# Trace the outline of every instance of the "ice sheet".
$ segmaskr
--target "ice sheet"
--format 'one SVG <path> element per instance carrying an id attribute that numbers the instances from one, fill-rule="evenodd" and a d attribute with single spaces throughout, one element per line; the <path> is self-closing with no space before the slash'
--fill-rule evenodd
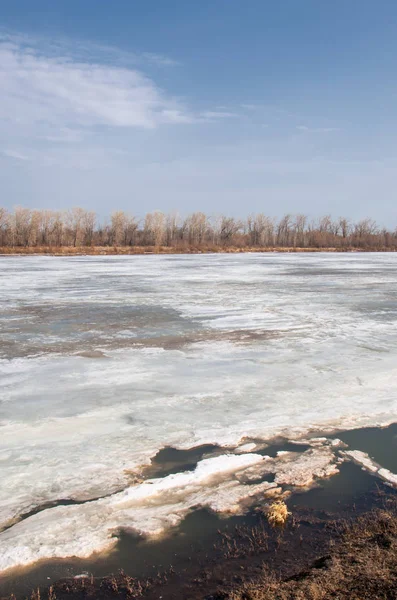
<path id="1" fill-rule="evenodd" d="M 162 447 L 190 448 L 204 444 L 213 444 L 252 452 L 254 442 L 282 435 L 295 439 L 313 430 L 389 424 L 397 419 L 397 343 L 396 254 L 330 255 L 244 255 L 52 258 L 48 257 L 1 258 L 0 279 L 0 466 L 0 527 L 8 526 L 45 504 L 65 500 L 85 501 L 114 495 L 130 486 L 131 471 L 139 474 Z M 30 518 L 45 526 L 47 510 L 15 525 L 1 535 L 29 537 Z M 87 505 L 52 508 L 62 514 L 83 514 Z M 139 517 L 146 522 L 149 505 L 143 505 Z M 102 500 L 110 512 L 105 523 L 113 522 L 108 498 Z M 199 490 L 207 497 L 207 483 Z M 222 506 L 218 496 L 213 505 Z"/>
<path id="2" fill-rule="evenodd" d="M 188 512 L 196 508 L 205 507 L 222 514 L 234 514 L 242 512 L 255 499 L 262 501 L 268 495 L 282 491 L 282 483 L 291 486 L 308 486 L 314 479 L 333 475 L 336 471 L 335 456 L 328 447 L 311 449 L 302 454 L 287 452 L 274 459 L 257 454 L 229 454 L 201 460 L 194 471 L 173 474 L 165 477 L 145 481 L 106 498 L 77 505 L 48 508 L 23 520 L 0 534 L 0 571 L 44 559 L 75 556 L 88 557 L 95 552 L 105 552 L 116 544 L 118 532 L 123 528 L 147 536 L 157 536 L 180 523 Z M 268 472 L 275 472 L 275 482 L 261 481 L 250 484 L 250 479 L 261 477 Z"/>

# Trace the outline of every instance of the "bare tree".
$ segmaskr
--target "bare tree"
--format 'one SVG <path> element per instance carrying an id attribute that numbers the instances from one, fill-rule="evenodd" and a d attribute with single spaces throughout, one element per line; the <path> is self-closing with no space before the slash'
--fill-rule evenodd
<path id="1" fill-rule="evenodd" d="M 208 217 L 203 212 L 196 212 L 190 215 L 181 223 L 176 212 L 166 215 L 159 211 L 147 214 L 142 225 L 133 217 L 122 211 L 112 213 L 110 224 L 98 222 L 95 213 L 76 207 L 66 213 L 48 210 L 32 210 L 18 206 L 12 213 L 0 207 L 0 245 L 25 247 L 70 245 L 76 247 L 83 245 L 143 246 L 147 245 L 177 247 L 181 242 L 198 249 L 208 249 L 209 244 L 221 247 L 227 246 L 264 248 L 273 246 L 303 248 L 342 248 L 357 247 L 367 249 L 397 249 L 397 230 L 381 228 L 370 217 L 354 223 L 343 217 L 333 220 L 329 214 L 310 222 L 304 214 L 284 215 L 278 222 L 262 213 L 251 215 L 244 221 L 224 215 Z"/>
<path id="2" fill-rule="evenodd" d="M 367 218 L 360 221 L 354 226 L 353 237 L 355 245 L 365 247 L 369 245 L 376 246 L 378 241 L 378 240 L 373 239 L 378 237 L 379 229 L 375 221 L 371 219 Z"/>
<path id="3" fill-rule="evenodd" d="M 50 237 L 49 240 L 50 245 L 54 245 L 58 247 L 63 246 L 64 228 L 64 214 L 60 212 L 54 212 L 53 217 Z"/>
<path id="4" fill-rule="evenodd" d="M 167 246 L 173 246 L 177 240 L 178 236 L 179 228 L 179 216 L 177 212 L 173 212 L 166 216 L 165 233 L 165 241 Z"/>
<path id="5" fill-rule="evenodd" d="M 111 214 L 110 243 L 116 246 L 131 246 L 135 244 L 136 240 L 136 235 L 138 228 L 138 223 L 133 216 L 127 214 L 122 211 L 117 211 Z"/>
<path id="6" fill-rule="evenodd" d="M 132 215 L 127 215 L 127 219 L 125 224 L 124 233 L 124 246 L 131 246 L 135 245 L 136 241 L 136 237 L 139 225 L 136 219 Z"/>
<path id="7" fill-rule="evenodd" d="M 165 237 L 165 215 L 159 211 L 155 211 L 155 212 L 147 214 L 145 218 L 144 229 L 144 243 L 148 245 L 160 246 L 164 243 Z"/>
<path id="8" fill-rule="evenodd" d="M 36 246 L 40 244 L 40 229 L 42 218 L 42 211 L 34 210 L 31 213 L 30 220 L 29 235 L 28 242 L 28 246 L 32 247 Z"/>
<path id="9" fill-rule="evenodd" d="M 82 220 L 83 242 L 84 246 L 91 246 L 93 241 L 94 232 L 96 220 L 96 213 L 93 211 L 89 211 L 83 213 Z"/>
<path id="10" fill-rule="evenodd" d="M 250 215 L 247 220 L 247 229 L 249 238 L 251 245 L 262 247 L 270 246 L 274 244 L 274 220 L 262 213 L 255 215 Z"/>
<path id="11" fill-rule="evenodd" d="M 281 219 L 278 224 L 277 229 L 277 245 L 284 246 L 288 247 L 290 245 L 291 229 L 292 219 L 290 214 L 285 214 Z"/>
<path id="12" fill-rule="evenodd" d="M 293 243 L 294 247 L 299 247 L 303 248 L 306 244 L 306 232 L 307 216 L 302 214 L 295 215 L 293 226 L 294 233 L 293 238 Z"/>
<path id="13" fill-rule="evenodd" d="M 203 243 L 205 239 L 206 234 L 208 227 L 208 220 L 205 214 L 201 212 L 195 212 L 187 217 L 184 222 L 182 228 L 184 236 L 186 236 L 187 240 L 190 245 L 199 245 Z"/>
<path id="14" fill-rule="evenodd" d="M 80 246 L 82 242 L 83 232 L 83 222 L 85 211 L 79 207 L 75 207 L 67 212 L 66 217 L 66 221 L 71 237 L 71 243 L 73 247 Z"/>
<path id="15" fill-rule="evenodd" d="M 126 214 L 122 211 L 114 211 L 111 216 L 110 237 L 110 243 L 115 246 L 121 246 L 124 238 L 124 232 L 127 218 Z"/>
<path id="16" fill-rule="evenodd" d="M 27 247 L 29 244 L 30 235 L 31 231 L 31 210 L 26 208 L 16 207 L 14 211 L 14 220 L 13 229 L 14 245 Z"/>
<path id="17" fill-rule="evenodd" d="M 338 220 L 340 235 L 341 233 L 342 238 L 345 239 L 349 236 L 351 229 L 351 225 L 348 219 L 341 217 L 340 216 Z"/>
<path id="18" fill-rule="evenodd" d="M 57 213 L 53 211 L 49 210 L 42 210 L 44 211 L 39 211 L 40 213 L 38 221 L 38 243 L 44 246 L 51 245 L 52 240 L 51 237 L 54 227 Z"/>
<path id="19" fill-rule="evenodd" d="M 233 241 L 234 236 L 242 229 L 242 222 L 232 217 L 221 216 L 220 220 L 219 229 L 219 237 L 221 245 L 231 245 Z"/>
<path id="20" fill-rule="evenodd" d="M 5 247 L 9 242 L 8 236 L 10 229 L 10 216 L 8 212 L 5 208 L 0 207 L 0 246 Z"/>

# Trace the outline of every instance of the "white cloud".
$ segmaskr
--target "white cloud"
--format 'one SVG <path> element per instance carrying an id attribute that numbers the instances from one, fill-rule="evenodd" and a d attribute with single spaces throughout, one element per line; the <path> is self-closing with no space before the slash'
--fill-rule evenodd
<path id="1" fill-rule="evenodd" d="M 88 62 L 78 62 L 69 56 L 45 56 L 36 49 L 14 41 L 0 42 L 0 114 L 2 118 L 20 125 L 47 124 L 63 127 L 90 127 L 101 126 L 153 128 L 164 123 L 186 123 L 194 120 L 185 107 L 158 87 L 155 82 L 140 71 L 135 69 Z"/>
<path id="2" fill-rule="evenodd" d="M 214 104 L 214 109 L 189 108 L 184 101 L 174 97 L 157 85 L 155 79 L 142 71 L 143 65 L 149 72 L 150 66 L 169 67 L 175 62 L 159 54 L 144 53 L 136 55 L 108 47 L 81 43 L 74 45 L 68 40 L 48 40 L 17 35 L 9 35 L 0 33 L 0 154 L 4 160 L 30 161 L 32 166 L 26 176 L 31 178 L 34 170 L 44 167 L 46 171 L 55 167 L 86 171 L 98 168 L 114 170 L 120 162 L 122 154 L 129 157 L 124 167 L 130 169 L 132 165 L 169 153 L 170 135 L 165 125 L 179 129 L 184 125 L 190 124 L 196 127 L 238 116 L 227 108 Z M 137 61 L 142 68 L 136 68 Z"/>
<path id="3" fill-rule="evenodd" d="M 174 60 L 162 55 L 147 52 L 135 54 L 109 47 L 86 43 L 72 43 L 64 39 L 52 41 L 20 35 L 11 35 L 0 32 L 0 146 L 7 148 L 11 139 L 18 152 L 14 151 L 14 155 L 2 153 L 9 158 L 27 159 L 23 152 L 26 148 L 30 160 L 44 164 L 49 164 L 48 156 L 58 156 L 62 164 L 70 164 L 69 156 L 65 153 L 65 161 L 55 148 L 63 145 L 72 147 L 83 146 L 88 154 L 95 156 L 98 151 L 113 154 L 110 144 L 117 143 L 116 136 L 131 137 L 131 131 L 135 129 L 134 138 L 141 135 L 139 131 L 155 130 L 164 125 L 170 126 L 211 123 L 238 116 L 234 113 L 220 107 L 204 111 L 198 108 L 194 110 L 158 86 L 153 78 L 142 72 L 153 67 L 168 67 L 177 64 Z"/>
<path id="4" fill-rule="evenodd" d="M 81 43 L 74 49 L 67 40 L 51 44 L 14 37 L 0 40 L 0 175 L 5 203 L 67 208 L 72 203 L 95 209 L 102 214 L 109 213 L 109 202 L 140 214 L 157 207 L 163 210 L 217 210 L 239 214 L 250 211 L 294 212 L 294 207 L 303 212 L 329 211 L 327 206 L 338 198 L 340 213 L 351 197 L 366 198 L 383 193 L 385 198 L 395 183 L 395 171 L 363 162 L 352 138 L 327 133 L 338 129 L 332 127 L 315 127 L 310 125 L 334 124 L 329 120 L 312 117 L 308 106 L 308 114 L 296 114 L 275 106 L 256 104 L 225 103 L 203 96 L 206 88 L 200 90 L 201 106 L 197 97 L 189 96 L 189 87 L 184 91 L 189 101 L 176 98 L 158 85 L 158 69 L 172 67 L 167 58 L 159 55 L 135 55 Z M 350 161 L 356 155 L 359 160 L 357 166 Z M 330 162 L 335 156 L 341 163 Z"/>
<path id="5" fill-rule="evenodd" d="M 30 160 L 28 156 L 17 151 L 8 149 L 6 149 L 0 151 L 2 155 L 6 156 L 6 157 L 18 160 L 27 161 L 25 160 Z"/>

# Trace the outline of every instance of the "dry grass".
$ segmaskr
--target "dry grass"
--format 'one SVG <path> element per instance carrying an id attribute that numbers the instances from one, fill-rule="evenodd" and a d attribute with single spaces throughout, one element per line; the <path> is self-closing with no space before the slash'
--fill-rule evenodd
<path id="1" fill-rule="evenodd" d="M 268 521 L 271 527 L 276 528 L 283 528 L 286 524 L 288 518 L 291 514 L 288 510 L 287 506 L 283 500 L 279 500 L 272 503 L 267 509 L 266 514 Z"/>
<path id="2" fill-rule="evenodd" d="M 65 246 L 60 247 L 52 246 L 22 247 L 0 247 L 0 255 L 41 255 L 64 256 L 97 255 L 131 255 L 154 254 L 185 254 L 208 253 L 250 253 L 254 252 L 267 253 L 277 252 L 278 253 L 290 253 L 303 252 L 307 253 L 326 252 L 361 252 L 369 250 L 372 251 L 392 251 L 388 248 L 373 248 L 369 249 L 363 248 L 336 248 L 332 247 L 324 248 L 274 247 L 255 247 L 219 246 L 206 244 L 202 246 L 189 246 L 185 245 L 177 246 L 94 246 L 81 247 Z"/>
<path id="3" fill-rule="evenodd" d="M 278 579 L 265 569 L 255 580 L 243 583 L 240 587 L 224 596 L 227 600 L 324 600 L 333 598 L 340 600 L 397 600 L 397 512 L 395 506 L 392 510 L 379 510 L 359 519 L 355 525 L 346 527 L 343 535 L 342 542 L 335 547 L 330 554 L 319 558 L 304 571 L 299 572 L 285 580 Z"/>

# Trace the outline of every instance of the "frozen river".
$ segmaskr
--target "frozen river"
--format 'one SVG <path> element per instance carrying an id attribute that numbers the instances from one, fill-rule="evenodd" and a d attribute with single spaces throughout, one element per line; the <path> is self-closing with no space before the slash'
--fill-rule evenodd
<path id="1" fill-rule="evenodd" d="M 279 435 L 293 440 L 313 430 L 387 424 L 397 420 L 397 254 L 237 254 L 223 255 L 53 258 L 49 257 L 5 257 L 0 259 L 0 571 L 46 558 L 76 555 L 82 557 L 111 548 L 119 530 L 124 528 L 147 535 L 156 535 L 177 524 L 193 507 L 204 506 L 219 512 L 237 512 L 247 498 L 277 485 L 253 476 L 265 474 L 260 443 Z M 145 468 L 162 448 L 190 449 L 206 444 L 217 448 L 201 459 L 195 468 L 145 480 Z M 313 456 L 323 470 L 328 468 L 324 457 Z"/>

